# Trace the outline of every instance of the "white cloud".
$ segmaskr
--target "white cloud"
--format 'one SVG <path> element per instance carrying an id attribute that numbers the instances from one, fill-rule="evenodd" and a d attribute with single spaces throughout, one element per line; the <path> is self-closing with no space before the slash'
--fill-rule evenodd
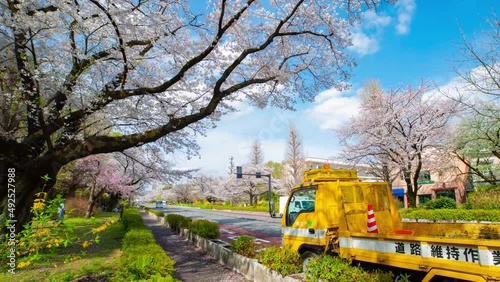
<path id="1" fill-rule="evenodd" d="M 398 15 L 397 14 L 397 19 L 396 32 L 399 34 L 408 34 L 410 30 L 410 25 L 416 5 L 414 0 L 400 0 L 395 4 L 396 8 Z"/>
<path id="2" fill-rule="evenodd" d="M 249 105 L 243 101 L 232 101 L 228 104 L 236 110 L 235 112 L 232 112 L 222 117 L 223 120 L 229 121 L 239 119 L 245 117 L 243 116 L 248 116 L 255 112 L 255 107 L 253 107 Z"/>
<path id="3" fill-rule="evenodd" d="M 462 77 L 457 75 L 445 83 L 437 86 L 437 89 L 434 89 L 425 94 L 426 99 L 436 98 L 440 99 L 451 98 L 457 100 L 461 100 L 468 103 L 480 102 L 491 102 L 498 101 L 496 97 L 500 94 L 496 83 L 492 80 L 488 71 L 481 66 L 467 70 L 463 70 L 462 74 L 476 83 L 476 86 L 472 85 Z M 494 95 L 488 95 L 483 92 L 479 91 L 479 88 L 490 93 L 494 93 Z"/>
<path id="4" fill-rule="evenodd" d="M 206 137 L 198 139 L 201 148 L 200 153 L 201 157 L 188 160 L 178 160 L 178 164 L 177 168 L 199 168 L 204 174 L 223 176 L 227 176 L 229 171 L 230 157 L 234 157 L 234 166 L 241 165 L 248 163 L 252 142 L 255 140 L 247 138 L 243 135 L 233 134 L 226 131 L 213 131 Z M 284 159 L 285 139 L 274 139 L 261 142 L 264 155 L 265 162 L 271 160 L 276 162 L 280 162 Z"/>
<path id="5" fill-rule="evenodd" d="M 333 89 L 329 89 L 320 93 L 315 102 L 313 107 L 306 110 L 305 112 L 314 123 L 318 124 L 320 129 L 327 130 L 336 128 L 349 120 L 349 118 L 356 114 L 359 110 L 359 99 L 355 96 L 347 96 L 352 92 L 341 92 Z"/>
<path id="6" fill-rule="evenodd" d="M 379 44 L 378 39 L 374 37 L 370 37 L 364 33 L 362 32 L 353 32 L 351 37 L 353 45 L 348 48 L 355 52 L 361 56 L 363 56 L 376 53 L 379 49 Z"/>
<path id="7" fill-rule="evenodd" d="M 361 56 L 363 56 L 375 53 L 379 50 L 380 45 L 379 42 L 382 36 L 384 28 L 390 24 L 391 20 L 389 16 L 377 13 L 373 11 L 367 11 L 364 15 L 362 23 L 354 27 L 351 32 L 352 45 L 348 48 Z"/>
<path id="8" fill-rule="evenodd" d="M 374 28 L 376 29 L 383 28 L 389 25 L 391 21 L 391 17 L 388 16 L 383 14 L 377 14 L 374 10 L 370 10 L 364 13 L 364 15 L 363 24 L 365 28 Z"/>
<path id="9" fill-rule="evenodd" d="M 205 174 L 225 176 L 228 172 L 229 158 L 233 155 L 235 165 L 241 165 L 248 162 L 251 146 L 254 140 L 258 139 L 261 143 L 263 148 L 265 161 L 271 160 L 281 162 L 284 156 L 285 140 L 288 132 L 289 120 L 294 116 L 294 113 L 271 108 L 263 110 L 241 104 L 242 113 L 238 115 L 231 113 L 226 117 L 217 123 L 217 128 L 207 131 L 207 137 L 198 136 L 197 141 L 200 146 L 200 158 L 196 157 L 190 160 L 186 160 L 182 157 L 178 157 L 178 167 L 187 168 L 200 168 Z"/>

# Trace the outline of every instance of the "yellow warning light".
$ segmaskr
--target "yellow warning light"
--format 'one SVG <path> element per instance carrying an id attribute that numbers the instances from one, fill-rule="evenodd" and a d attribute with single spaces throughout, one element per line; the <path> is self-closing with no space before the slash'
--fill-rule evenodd
<path id="1" fill-rule="evenodd" d="M 323 166 L 323 169 L 330 169 L 330 165 L 328 164 L 323 164 L 322 168 Z"/>

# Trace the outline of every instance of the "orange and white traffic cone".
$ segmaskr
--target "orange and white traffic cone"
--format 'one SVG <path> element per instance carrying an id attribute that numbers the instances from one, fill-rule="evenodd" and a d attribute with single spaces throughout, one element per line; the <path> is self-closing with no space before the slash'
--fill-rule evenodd
<path id="1" fill-rule="evenodd" d="M 378 232 L 378 228 L 376 222 L 376 221 L 372 204 L 368 204 L 368 216 L 367 227 L 368 233 L 380 233 Z"/>

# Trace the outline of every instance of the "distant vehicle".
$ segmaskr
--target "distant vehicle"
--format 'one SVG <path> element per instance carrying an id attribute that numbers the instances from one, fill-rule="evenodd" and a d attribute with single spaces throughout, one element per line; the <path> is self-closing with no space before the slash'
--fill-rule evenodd
<path id="1" fill-rule="evenodd" d="M 166 201 L 156 201 L 156 208 L 160 208 L 165 206 L 166 205 Z"/>

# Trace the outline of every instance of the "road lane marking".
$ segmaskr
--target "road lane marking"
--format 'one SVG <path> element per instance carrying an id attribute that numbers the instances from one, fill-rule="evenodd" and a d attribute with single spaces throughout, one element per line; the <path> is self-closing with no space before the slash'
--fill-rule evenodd
<path id="1" fill-rule="evenodd" d="M 227 229 L 220 229 L 220 232 L 223 233 L 231 234 L 235 234 L 236 233 Z"/>

